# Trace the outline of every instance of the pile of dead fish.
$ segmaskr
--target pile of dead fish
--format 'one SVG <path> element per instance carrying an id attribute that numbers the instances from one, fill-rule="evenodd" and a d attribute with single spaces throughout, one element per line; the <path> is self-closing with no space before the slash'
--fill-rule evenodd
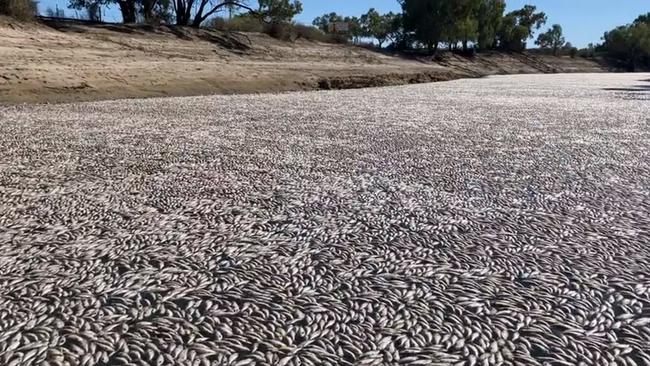
<path id="1" fill-rule="evenodd" d="M 619 75 L 514 76 L 405 87 L 331 92 L 139 100 L 51 106 L 0 107 L 0 365 L 499 365 L 650 365 L 650 104 L 621 92 L 643 76 Z"/>

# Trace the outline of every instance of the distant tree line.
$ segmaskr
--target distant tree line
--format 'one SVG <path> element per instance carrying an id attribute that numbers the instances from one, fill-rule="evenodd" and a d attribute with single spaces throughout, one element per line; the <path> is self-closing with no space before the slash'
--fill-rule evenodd
<path id="1" fill-rule="evenodd" d="M 313 20 L 312 24 L 325 33 L 341 32 L 336 27 L 337 24 L 346 24 L 349 28 L 343 33 L 356 43 L 363 38 L 373 38 L 377 40 L 379 47 L 381 47 L 387 42 L 392 42 L 396 41 L 401 33 L 402 27 L 402 15 L 391 12 L 382 15 L 376 9 L 372 8 L 366 13 L 358 17 L 341 16 L 334 12 L 318 17 Z"/>
<path id="2" fill-rule="evenodd" d="M 451 50 L 488 50 L 523 51 L 533 36 L 547 23 L 547 15 L 531 4 L 507 13 L 505 0 L 398 0 L 402 12 L 381 14 L 374 8 L 359 16 L 345 16 L 332 12 L 314 19 L 311 27 L 295 23 L 291 20 L 303 10 L 300 0 L 69 0 L 69 8 L 84 11 L 86 20 L 101 20 L 103 7 L 117 5 L 124 23 L 163 23 L 197 27 L 208 25 L 223 29 L 266 32 L 279 38 L 303 37 L 317 41 L 352 42 L 374 39 L 378 47 L 387 46 L 397 50 L 422 49 L 434 54 L 440 47 L 447 47 Z M 605 33 L 601 45 L 590 44 L 579 51 L 566 41 L 561 24 L 554 24 L 546 31 L 539 34 L 535 42 L 542 52 L 587 57 L 603 57 L 615 64 L 632 71 L 641 68 L 650 69 L 650 13 L 640 16 L 631 23 L 617 27 Z M 36 15 L 37 3 L 33 0 L 0 0 L 0 14 L 26 19 Z M 58 18 L 65 16 L 64 10 L 48 8 L 44 14 Z M 342 24 L 346 25 L 344 31 L 336 28 Z"/>
<path id="3" fill-rule="evenodd" d="M 620 26 L 612 30 L 605 33 L 603 37 L 604 42 L 602 45 L 596 46 L 594 51 L 601 54 L 612 62 L 625 68 L 629 71 L 635 71 L 641 68 L 650 69 L 650 12 L 640 16 L 630 24 Z"/>
<path id="4" fill-rule="evenodd" d="M 84 18 L 94 21 L 102 21 L 102 8 L 113 5 L 119 9 L 124 23 L 162 23 L 193 27 L 212 26 L 220 29 L 265 32 L 279 38 L 295 38 L 300 36 L 314 40 L 343 42 L 375 39 L 378 47 L 388 46 L 398 50 L 415 49 L 424 49 L 434 54 L 442 44 L 452 50 L 459 49 L 467 51 L 470 47 L 481 50 L 502 49 L 512 51 L 525 50 L 528 41 L 547 21 L 546 13 L 537 11 L 535 6 L 527 5 L 520 9 L 505 14 L 505 0 L 399 0 L 402 12 L 381 14 L 374 8 L 359 16 L 343 16 L 336 13 L 328 13 L 313 20 L 313 28 L 292 22 L 293 17 L 302 12 L 302 3 L 298 0 L 69 0 L 69 8 L 84 12 Z M 536 43 L 541 47 L 552 49 L 556 52 L 565 45 L 561 26 L 555 25 L 546 33 L 542 34 Z M 34 13 L 36 4 L 31 0 L 0 0 L 0 13 L 3 3 L 25 3 L 21 12 Z M 58 17 L 64 15 L 63 10 L 47 9 L 45 15 Z M 335 27 L 340 24 L 345 24 L 345 32 Z"/>
<path id="5" fill-rule="evenodd" d="M 396 49 L 412 49 L 423 48 L 432 53 L 436 52 L 442 44 L 452 49 L 468 50 L 470 46 L 483 50 L 501 49 L 512 51 L 521 51 L 525 49 L 528 41 L 547 21 L 545 12 L 539 12 L 535 6 L 527 5 L 520 9 L 505 14 L 506 5 L 504 0 L 399 0 L 402 10 L 400 14 L 389 13 L 381 15 L 373 8 L 360 17 L 344 17 L 335 13 L 326 14 L 313 20 L 313 24 L 325 32 L 332 31 L 331 23 L 343 22 L 351 24 L 349 35 L 351 39 L 374 38 L 380 47 L 387 41 Z M 557 43 L 548 43 L 543 39 L 542 46 L 554 47 Z"/>

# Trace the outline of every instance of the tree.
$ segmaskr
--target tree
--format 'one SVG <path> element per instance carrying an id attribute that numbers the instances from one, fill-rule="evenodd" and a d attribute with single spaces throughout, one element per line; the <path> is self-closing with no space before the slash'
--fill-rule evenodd
<path id="1" fill-rule="evenodd" d="M 196 28 L 200 27 L 204 21 L 220 11 L 224 11 L 232 7 L 245 9 L 253 13 L 257 13 L 256 11 L 247 5 L 244 1 L 236 0 L 172 0 L 172 7 L 176 16 L 176 24 L 183 26 L 191 26 Z"/>
<path id="2" fill-rule="evenodd" d="M 526 5 L 521 9 L 508 13 L 503 19 L 498 34 L 499 46 L 504 49 L 514 51 L 523 51 L 526 47 L 526 41 L 533 36 L 534 32 L 542 27 L 547 22 L 547 15 L 543 12 L 536 12 L 537 8 L 531 5 Z"/>
<path id="3" fill-rule="evenodd" d="M 609 58 L 619 61 L 624 63 L 629 71 L 635 71 L 639 65 L 644 65 L 650 67 L 650 25 L 643 20 L 627 25 L 618 27 L 610 31 L 605 33 L 603 48 Z"/>
<path id="4" fill-rule="evenodd" d="M 122 15 L 123 23 L 134 23 L 137 21 L 136 0 L 117 0 L 116 3 L 118 4 L 120 11 Z M 93 1 L 95 0 L 90 0 Z"/>
<path id="5" fill-rule="evenodd" d="M 403 39 L 404 31 L 403 23 L 403 18 L 402 14 L 395 14 L 393 17 L 390 12 L 387 16 L 388 16 L 390 25 L 388 39 L 390 39 L 393 44 L 397 43 L 401 39 Z"/>
<path id="6" fill-rule="evenodd" d="M 634 24 L 636 24 L 645 23 L 650 24 L 650 11 L 649 13 L 641 15 L 635 19 Z"/>
<path id="7" fill-rule="evenodd" d="M 581 57 L 590 58 L 591 58 L 595 57 L 596 49 L 596 45 L 593 44 L 595 43 L 589 43 L 586 48 L 580 50 L 579 53 Z"/>
<path id="8" fill-rule="evenodd" d="M 373 7 L 367 13 L 361 16 L 360 21 L 363 31 L 363 35 L 375 38 L 378 42 L 380 49 L 387 40 L 394 40 L 396 33 L 400 29 L 395 27 L 398 26 L 398 21 L 399 15 L 392 12 L 390 12 L 384 15 L 380 15 Z"/>
<path id="9" fill-rule="evenodd" d="M 458 40 L 462 43 L 463 51 L 467 53 L 469 41 L 476 42 L 478 34 L 478 22 L 475 18 L 467 17 L 456 22 L 454 26 L 454 33 L 456 40 Z"/>
<path id="10" fill-rule="evenodd" d="M 578 48 L 571 46 L 572 47 L 568 47 L 569 54 L 571 58 L 576 58 L 578 56 L 579 52 Z"/>
<path id="11" fill-rule="evenodd" d="M 137 19 L 137 7 L 141 4 L 136 0 L 69 0 L 68 8 L 79 10 L 86 10 L 88 15 L 89 20 L 97 21 L 101 20 L 101 8 L 106 5 L 113 3 L 118 5 L 122 18 L 123 23 L 136 23 Z"/>
<path id="12" fill-rule="evenodd" d="M 515 15 L 517 18 L 520 26 L 524 27 L 528 32 L 528 37 L 531 39 L 535 30 L 539 30 L 547 21 L 547 17 L 544 12 L 540 12 L 536 13 L 536 6 L 530 5 L 525 5 L 522 9 L 511 12 L 511 14 Z"/>
<path id="13" fill-rule="evenodd" d="M 367 31 L 360 18 L 356 17 L 343 16 L 333 12 L 318 17 L 313 20 L 312 25 L 318 28 L 325 33 L 331 33 L 336 31 L 334 28 L 334 24 L 339 23 L 346 23 L 348 26 L 348 31 L 344 34 L 337 35 L 343 39 L 348 40 L 352 39 L 356 43 L 359 38 L 368 36 Z"/>
<path id="14" fill-rule="evenodd" d="M 172 5 L 171 0 L 138 0 L 138 11 L 145 23 L 169 23 L 173 22 Z"/>
<path id="15" fill-rule="evenodd" d="M 360 20 L 361 25 L 363 30 L 363 35 L 367 37 L 373 37 L 375 33 L 379 33 L 383 33 L 381 16 L 373 7 L 365 14 L 361 15 Z M 383 36 L 380 34 L 379 37 Z"/>
<path id="16" fill-rule="evenodd" d="M 356 43 L 360 40 L 359 39 L 365 36 L 365 31 L 360 18 L 355 16 L 351 17 L 344 17 L 343 22 L 348 24 L 349 32 L 348 36 Z"/>
<path id="17" fill-rule="evenodd" d="M 511 14 L 507 14 L 502 20 L 497 36 L 498 40 L 498 45 L 501 49 L 508 50 L 513 50 L 520 51 L 525 49 L 525 41 L 528 37 L 528 31 L 523 27 L 518 25 L 517 17 Z"/>
<path id="18" fill-rule="evenodd" d="M 450 49 L 456 47 L 458 42 L 462 42 L 463 50 L 467 51 L 469 41 L 475 42 L 477 38 L 478 26 L 477 13 L 480 6 L 481 0 L 457 0 L 452 2 L 452 12 L 451 16 L 453 21 L 451 27 L 445 31 L 445 37 L 450 47 Z"/>
<path id="19" fill-rule="evenodd" d="M 493 49 L 497 44 L 497 33 L 501 26 L 506 6 L 505 0 L 482 0 L 479 5 L 479 8 L 477 12 L 477 40 L 479 48 L 484 50 Z"/>
<path id="20" fill-rule="evenodd" d="M 86 13 L 86 18 L 91 21 L 101 21 L 101 7 L 107 4 L 106 0 L 70 0 L 68 7 L 71 9 L 80 10 L 84 10 Z M 135 22 L 135 17 L 132 21 Z M 135 9 L 134 12 L 135 15 Z"/>
<path id="21" fill-rule="evenodd" d="M 58 8 L 58 6 L 56 6 L 55 9 L 48 7 L 45 12 L 45 13 L 47 17 L 60 18 L 65 18 L 65 11 L 62 9 Z"/>
<path id="22" fill-rule="evenodd" d="M 563 35 L 563 30 L 560 24 L 554 24 L 548 31 L 539 35 L 535 43 L 544 49 L 552 49 L 555 56 L 557 56 L 559 51 L 561 47 L 563 47 L 566 41 Z"/>
<path id="23" fill-rule="evenodd" d="M 233 16 L 237 9 L 237 7 L 235 4 L 231 3 L 229 5 L 228 3 L 225 7 L 228 12 L 228 20 L 232 20 Z"/>
<path id="24" fill-rule="evenodd" d="M 322 30 L 322 31 L 327 33 L 330 32 L 331 25 L 338 22 L 343 22 L 344 18 L 340 15 L 334 12 L 330 12 L 332 13 L 322 15 L 318 17 L 313 20 L 312 24 Z"/>
<path id="25" fill-rule="evenodd" d="M 415 40 L 425 45 L 430 53 L 435 53 L 447 30 L 450 29 L 453 23 L 452 14 L 452 2 L 445 0 L 401 0 L 403 10 L 404 24 L 405 31 L 412 32 Z"/>
<path id="26" fill-rule="evenodd" d="M 258 13 L 264 16 L 267 21 L 273 23 L 278 23 L 290 21 L 296 15 L 302 12 L 302 3 L 297 0 L 258 0 L 259 6 Z M 233 6 L 231 4 L 226 6 Z"/>
<path id="27" fill-rule="evenodd" d="M 170 24 L 174 22 L 175 15 L 173 14 L 172 3 L 173 0 L 138 0 L 141 1 L 140 13 L 145 23 L 153 24 L 160 23 Z"/>

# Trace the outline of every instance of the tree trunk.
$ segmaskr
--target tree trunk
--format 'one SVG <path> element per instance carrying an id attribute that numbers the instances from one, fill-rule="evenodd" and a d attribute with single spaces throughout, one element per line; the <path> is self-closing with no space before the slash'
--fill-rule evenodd
<path id="1" fill-rule="evenodd" d="M 199 28 L 204 19 L 203 17 L 203 13 L 205 6 L 207 3 L 207 1 L 201 1 L 201 3 L 195 15 L 191 25 L 194 28 Z"/>
<path id="2" fill-rule="evenodd" d="M 190 24 L 191 16 L 191 12 L 194 5 L 194 0 L 175 0 L 176 4 L 176 10 L 175 8 L 176 16 L 176 24 L 182 26 L 187 26 Z"/>
<path id="3" fill-rule="evenodd" d="M 127 24 L 136 22 L 136 11 L 135 2 L 132 0 L 126 0 L 118 2 L 123 19 L 123 23 Z"/>
<path id="4" fill-rule="evenodd" d="M 142 0 L 142 16 L 143 16 L 146 23 L 151 23 L 154 19 L 154 8 L 157 4 L 157 0 Z"/>
<path id="5" fill-rule="evenodd" d="M 462 47 L 463 47 L 463 51 L 465 54 L 468 50 L 468 40 L 464 39 L 466 40 L 463 40 Z"/>
<path id="6" fill-rule="evenodd" d="M 437 42 L 436 40 L 433 45 L 433 54 L 436 54 L 438 50 L 439 44 L 438 40 Z"/>
<path id="7" fill-rule="evenodd" d="M 631 49 L 628 54 L 629 55 L 628 66 L 628 72 L 635 72 L 636 70 L 636 61 L 637 53 L 635 49 Z"/>
<path id="8" fill-rule="evenodd" d="M 174 9 L 174 10 L 176 17 L 176 24 L 182 26 L 188 24 L 183 24 L 185 20 L 183 16 L 184 12 L 184 5 L 183 1 L 179 0 L 173 0 L 175 4 Z"/>

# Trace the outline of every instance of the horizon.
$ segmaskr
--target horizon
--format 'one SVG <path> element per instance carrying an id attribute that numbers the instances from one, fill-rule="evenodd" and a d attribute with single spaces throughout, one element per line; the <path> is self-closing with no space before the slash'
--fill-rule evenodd
<path id="1" fill-rule="evenodd" d="M 644 4 L 636 0 L 622 0 L 614 3 L 608 0 L 575 0 L 568 2 L 561 0 L 550 0 L 545 2 L 520 0 L 506 0 L 507 12 L 520 8 L 527 4 L 533 5 L 548 15 L 548 22 L 538 31 L 544 31 L 554 24 L 560 24 L 563 28 L 566 40 L 578 48 L 584 48 L 590 43 L 597 44 L 601 42 L 604 33 L 620 25 L 631 23 L 637 16 L 650 12 L 650 4 Z M 324 14 L 334 12 L 346 16 L 359 16 L 374 7 L 381 13 L 401 11 L 397 0 L 364 0 L 352 2 L 348 0 L 332 0 L 325 3 L 321 0 L 302 0 L 303 6 L 303 12 L 294 18 L 297 22 L 310 25 L 314 18 Z M 43 0 L 38 4 L 41 15 L 48 7 L 64 9 L 67 16 L 73 16 L 75 12 L 67 7 L 69 0 Z M 117 6 L 106 6 L 103 14 L 106 21 L 119 21 L 120 17 Z M 535 48 L 533 38 L 528 43 L 529 48 Z"/>

